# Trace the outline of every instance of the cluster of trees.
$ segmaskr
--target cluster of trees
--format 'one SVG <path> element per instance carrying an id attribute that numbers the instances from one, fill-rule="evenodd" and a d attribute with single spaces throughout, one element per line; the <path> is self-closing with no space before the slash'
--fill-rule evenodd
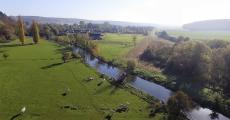
<path id="1" fill-rule="evenodd" d="M 225 96 L 230 97 L 230 86 L 229 88 L 230 82 L 230 42 L 222 40 L 211 40 L 209 41 L 186 41 L 175 44 L 169 42 L 159 41 L 155 41 L 151 44 L 149 46 L 140 57 L 140 59 L 150 62 L 157 66 L 162 68 L 167 73 L 173 74 L 181 77 L 186 78 L 187 82 L 197 82 L 203 85 L 208 86 L 212 88 L 221 88 L 221 89 Z"/>
<path id="2" fill-rule="evenodd" d="M 25 36 L 30 34 L 27 33 L 31 33 L 31 36 L 33 36 L 33 39 L 34 43 L 38 43 L 39 39 L 40 39 L 39 30 L 38 24 L 34 21 L 33 20 L 33 24 L 29 27 L 26 27 L 26 25 L 24 25 L 24 23 L 21 17 L 18 17 L 18 21 L 15 21 L 9 17 L 5 14 L 1 12 L 0 13 L 0 42 L 8 42 L 12 40 L 17 39 L 17 35 L 18 36 L 20 41 L 22 44 L 23 45 L 25 40 Z"/>
<path id="3" fill-rule="evenodd" d="M 88 34 L 71 34 L 73 35 L 69 35 L 67 36 L 70 41 L 71 44 L 74 44 L 86 50 L 87 51 L 91 52 L 94 56 L 98 56 L 100 52 L 100 50 L 97 43 L 92 41 L 91 39 L 90 41 L 90 38 Z"/>
<path id="4" fill-rule="evenodd" d="M 170 56 L 172 52 L 172 48 L 173 44 L 171 42 L 165 41 L 155 41 L 151 43 L 150 43 L 148 47 L 143 53 L 140 57 L 140 59 L 154 63 L 155 66 L 163 68 L 165 67 Z"/>
<path id="5" fill-rule="evenodd" d="M 132 60 L 128 60 L 130 61 L 127 61 L 127 66 L 126 70 L 127 72 L 132 74 L 132 72 L 133 74 L 136 66 L 136 62 Z"/>
<path id="6" fill-rule="evenodd" d="M 96 33 L 102 33 L 106 32 L 111 33 L 121 33 L 140 34 L 147 35 L 149 31 L 151 31 L 155 28 L 151 27 L 147 27 L 143 26 L 144 27 L 138 26 L 126 26 L 112 25 L 108 22 L 105 22 L 101 24 L 84 23 L 86 22 L 80 20 L 79 24 L 74 24 L 70 25 L 66 24 L 63 25 L 59 24 L 43 24 L 37 25 L 37 23 L 33 21 L 31 26 L 31 23 L 27 23 L 21 22 L 22 23 L 21 25 L 6 15 L 4 13 L 0 12 L 0 41 L 2 42 L 6 42 L 10 40 L 16 39 L 16 35 L 22 37 L 20 31 L 22 31 L 21 27 L 22 29 L 23 27 L 23 35 L 37 37 L 35 36 L 34 35 L 35 29 L 40 30 L 39 32 L 40 36 L 45 38 L 48 39 L 55 39 L 57 35 L 58 36 L 62 36 L 66 35 L 70 33 L 78 33 L 80 32 L 87 33 L 88 31 Z M 34 24 L 39 27 L 34 28 Z M 136 39 L 133 40 L 136 41 Z"/>
<path id="7" fill-rule="evenodd" d="M 74 33 L 85 32 L 89 31 L 93 32 L 106 33 L 104 32 L 111 33 L 125 33 L 136 34 L 140 34 L 147 35 L 149 31 L 152 31 L 153 29 L 153 27 L 133 27 L 129 26 L 125 27 L 122 26 L 112 25 L 107 22 L 106 22 L 103 24 L 98 24 L 86 23 L 82 21 L 78 24 L 69 25 L 67 24 L 62 25 L 58 24 L 42 24 L 39 26 L 41 31 L 41 36 L 47 39 L 52 39 L 56 36 L 61 36 L 66 35 L 70 33 Z M 31 35 L 30 31 L 28 34 Z"/>
<path id="8" fill-rule="evenodd" d="M 185 92 L 179 91 L 172 96 L 168 99 L 167 104 L 163 103 L 157 102 L 150 106 L 151 109 L 150 112 L 149 116 L 152 117 L 153 117 L 157 114 L 155 113 L 167 113 L 164 119 L 167 120 L 188 120 L 186 114 L 191 111 L 195 106 L 192 101 L 189 97 L 189 96 L 184 93 Z"/>
<path id="9" fill-rule="evenodd" d="M 18 19 L 18 23 L 17 21 L 18 25 L 18 33 L 19 39 L 22 45 L 24 45 L 25 39 L 25 30 L 24 23 L 21 17 L 19 15 Z M 34 44 L 35 43 L 36 44 L 39 42 L 40 36 L 37 22 L 35 21 L 34 20 L 31 26 L 31 30 Z"/>
<path id="10" fill-rule="evenodd" d="M 160 38 L 171 41 L 172 42 L 176 42 L 189 41 L 190 40 L 189 37 L 184 37 L 182 36 L 176 37 L 168 35 L 169 34 L 165 31 L 160 31 L 162 32 L 156 32 L 155 35 Z"/>
<path id="11" fill-rule="evenodd" d="M 69 30 L 70 30 L 78 28 L 78 25 L 74 24 L 75 25 L 70 25 L 64 24 L 66 25 L 54 24 L 42 24 L 39 26 L 41 38 L 42 37 L 46 39 L 51 40 L 55 38 L 55 36 L 62 36 L 67 34 L 65 33 Z"/>
<path id="12" fill-rule="evenodd" d="M 11 40 L 16 39 L 16 34 L 15 36 L 16 30 L 16 22 L 8 17 L 8 16 L 0 11 L 0 42 L 7 42 Z"/>
<path id="13" fill-rule="evenodd" d="M 68 45 L 66 44 L 70 45 L 69 44 L 75 45 L 89 52 L 95 56 L 98 56 L 100 51 L 98 46 L 96 42 L 92 41 L 88 35 L 89 34 L 68 34 L 70 35 L 62 36 L 56 36 L 54 40 L 56 42 L 62 45 Z M 77 58 L 75 59 L 81 58 L 81 55 L 79 54 L 74 54 L 73 52 L 69 52 L 71 51 L 71 48 L 69 47 L 67 47 L 62 54 L 62 59 L 64 63 L 69 62 L 67 61 L 72 59 L 73 58 Z"/>
<path id="14" fill-rule="evenodd" d="M 103 24 L 98 24 L 86 23 L 83 21 L 81 21 L 79 25 L 79 28 L 83 29 L 87 29 L 93 31 L 91 30 L 95 31 L 99 31 L 105 33 L 103 32 L 114 33 L 125 33 L 136 34 L 140 34 L 147 35 L 149 31 L 152 31 L 153 29 L 153 27 L 148 27 L 142 26 L 144 27 L 132 26 L 125 26 L 113 25 L 108 22 L 104 22 Z"/>

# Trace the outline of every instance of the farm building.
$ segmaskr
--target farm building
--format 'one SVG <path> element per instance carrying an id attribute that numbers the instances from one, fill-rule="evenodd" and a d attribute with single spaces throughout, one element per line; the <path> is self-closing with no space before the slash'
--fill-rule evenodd
<path id="1" fill-rule="evenodd" d="M 104 36 L 100 33 L 89 33 L 89 38 L 90 36 L 91 40 L 102 40 L 102 36 Z"/>

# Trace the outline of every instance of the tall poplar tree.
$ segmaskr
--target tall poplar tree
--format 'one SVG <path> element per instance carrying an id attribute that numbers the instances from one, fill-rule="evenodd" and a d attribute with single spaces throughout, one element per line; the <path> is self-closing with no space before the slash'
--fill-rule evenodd
<path id="1" fill-rule="evenodd" d="M 18 33 L 19 35 L 19 39 L 22 44 L 23 45 L 24 45 L 25 39 L 25 34 L 23 21 L 21 17 L 19 15 L 18 20 L 18 26 L 19 30 Z"/>
<path id="2" fill-rule="evenodd" d="M 40 38 L 38 26 L 37 22 L 33 21 L 32 28 L 33 36 L 33 40 L 36 45 L 38 43 Z"/>

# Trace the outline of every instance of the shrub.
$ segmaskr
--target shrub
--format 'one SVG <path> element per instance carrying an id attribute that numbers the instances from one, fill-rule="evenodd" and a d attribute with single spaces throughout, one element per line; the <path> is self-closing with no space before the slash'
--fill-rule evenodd
<path id="1" fill-rule="evenodd" d="M 132 60 L 128 61 L 127 62 L 127 72 L 132 73 L 134 72 L 136 66 L 136 62 L 134 61 L 130 61 Z"/>
<path id="2" fill-rule="evenodd" d="M 81 57 L 82 56 L 78 53 L 74 54 L 72 51 L 72 58 L 80 59 Z"/>
<path id="3" fill-rule="evenodd" d="M 3 57 L 5 60 L 9 57 L 9 54 L 5 53 L 4 52 Z"/>
<path id="4" fill-rule="evenodd" d="M 65 64 L 67 60 L 71 59 L 71 54 L 72 56 L 71 52 L 67 52 L 63 53 L 62 59 Z"/>

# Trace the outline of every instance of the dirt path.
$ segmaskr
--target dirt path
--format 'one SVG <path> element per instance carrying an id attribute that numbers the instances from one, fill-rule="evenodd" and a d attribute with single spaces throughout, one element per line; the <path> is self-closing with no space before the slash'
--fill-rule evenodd
<path id="1" fill-rule="evenodd" d="M 144 51 L 148 46 L 149 44 L 152 40 L 153 39 L 149 37 L 145 37 L 147 38 L 143 38 L 145 39 L 136 45 L 138 46 L 135 46 L 132 50 L 131 49 L 125 57 L 128 59 L 137 59 Z"/>
<path id="2" fill-rule="evenodd" d="M 135 46 L 132 50 L 131 49 L 128 53 L 124 58 L 124 60 L 133 60 L 137 61 L 137 66 L 144 69 L 149 70 L 147 71 L 159 72 L 161 71 L 160 68 L 157 68 L 151 64 L 148 63 L 140 60 L 139 57 L 144 51 L 152 41 L 156 40 L 156 38 L 152 36 L 146 36 L 144 40 L 137 44 L 137 46 Z"/>

